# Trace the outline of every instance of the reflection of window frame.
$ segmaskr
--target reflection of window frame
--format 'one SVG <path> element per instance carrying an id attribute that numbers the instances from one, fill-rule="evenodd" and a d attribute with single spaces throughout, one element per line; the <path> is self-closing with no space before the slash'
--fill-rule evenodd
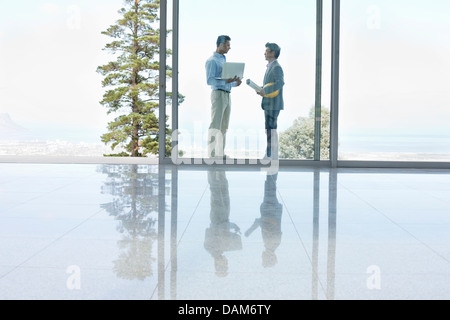
<path id="1" fill-rule="evenodd" d="M 176 167 L 170 170 L 160 166 L 158 171 L 159 187 L 159 201 L 158 209 L 157 266 L 158 281 L 157 290 L 158 300 L 165 300 L 169 297 L 173 300 L 177 300 L 178 276 L 178 215 L 179 173 L 187 169 Z M 316 168 L 306 171 L 312 175 L 313 181 L 313 197 L 312 201 L 313 213 L 311 258 L 312 262 L 312 278 L 311 295 L 314 300 L 318 299 L 320 285 L 318 268 L 319 264 L 321 231 L 320 230 L 320 215 L 322 211 L 320 198 L 328 198 L 328 216 L 324 219 L 328 220 L 327 242 L 325 246 L 326 250 L 326 295 L 329 300 L 335 300 L 336 268 L 337 205 L 337 195 L 338 173 L 335 169 L 328 173 Z M 167 251 L 170 251 L 170 277 L 166 277 L 167 269 Z M 321 177 L 328 178 L 328 191 L 321 187 Z M 209 172 L 208 168 L 203 167 L 197 172 Z M 165 219 L 169 210 L 171 214 L 170 219 Z M 167 241 L 166 234 L 170 234 L 170 242 Z M 224 173 L 235 171 L 232 169 L 227 169 Z M 170 293 L 166 292 L 166 287 L 170 287 Z M 169 203 L 167 196 L 171 199 Z M 165 247 L 169 243 L 169 248 Z"/>
<path id="2" fill-rule="evenodd" d="M 307 166 L 339 168 L 354 167 L 367 168 L 371 167 L 380 168 L 425 168 L 450 169 L 450 162 L 403 162 L 381 161 L 348 161 L 338 160 L 339 122 L 339 89 L 340 33 L 340 0 L 332 0 L 332 25 L 331 74 L 331 98 L 330 111 L 331 115 L 330 144 L 330 160 L 320 160 L 320 132 L 315 131 L 315 151 L 316 155 L 313 161 L 309 160 L 280 160 L 280 166 Z M 172 128 L 175 133 L 178 128 L 178 60 L 179 20 L 179 0 L 172 0 L 172 17 L 173 21 L 172 32 L 173 36 L 172 51 L 173 74 L 172 83 Z M 160 119 L 166 119 L 166 83 L 165 72 L 167 44 L 166 38 L 168 14 L 167 10 L 168 0 L 161 0 L 160 6 L 160 29 L 161 33 L 160 58 Z M 316 74 L 316 128 L 320 128 L 320 112 L 322 80 L 322 34 L 323 0 L 316 0 L 317 13 L 316 52 L 317 67 Z M 159 164 L 172 164 L 172 159 L 165 158 L 165 122 L 160 122 L 160 129 L 163 133 L 160 137 Z M 175 147 L 177 142 L 173 142 Z"/>
<path id="3" fill-rule="evenodd" d="M 340 32 L 340 0 L 333 0 L 333 19 L 332 26 L 333 30 L 332 67 L 332 97 L 331 142 L 332 156 L 331 154 L 332 167 L 347 168 L 396 168 L 419 169 L 450 169 L 450 162 L 434 162 L 404 161 L 384 161 L 380 160 L 366 161 L 338 160 L 339 152 L 338 147 L 339 129 L 339 72 Z"/>

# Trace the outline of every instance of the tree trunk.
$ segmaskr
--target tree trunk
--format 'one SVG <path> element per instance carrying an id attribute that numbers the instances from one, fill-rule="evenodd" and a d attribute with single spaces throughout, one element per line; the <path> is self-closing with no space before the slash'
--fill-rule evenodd
<path id="1" fill-rule="evenodd" d="M 134 118 L 132 126 L 133 126 L 131 141 L 131 157 L 139 157 L 139 131 L 140 125 L 139 120 L 135 119 Z M 137 39 L 138 35 L 138 22 L 135 22 L 133 31 L 134 33 L 134 54 L 137 56 L 139 48 Z M 132 87 L 134 88 L 137 84 L 138 74 L 138 70 L 133 66 L 132 77 Z M 132 110 L 134 114 L 139 114 L 139 109 L 137 103 L 138 101 L 138 97 L 133 97 Z M 135 5 L 135 14 L 138 15 L 138 8 L 139 0 L 136 0 Z"/>

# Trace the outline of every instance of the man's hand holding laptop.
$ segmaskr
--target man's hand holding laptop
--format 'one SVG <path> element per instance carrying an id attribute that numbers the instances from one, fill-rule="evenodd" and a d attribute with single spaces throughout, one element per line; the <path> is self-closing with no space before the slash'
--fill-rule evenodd
<path id="1" fill-rule="evenodd" d="M 236 86 L 240 86 L 242 84 L 242 80 L 237 76 L 236 76 L 233 78 L 227 79 L 226 81 L 227 83 L 231 83 L 236 82 Z"/>

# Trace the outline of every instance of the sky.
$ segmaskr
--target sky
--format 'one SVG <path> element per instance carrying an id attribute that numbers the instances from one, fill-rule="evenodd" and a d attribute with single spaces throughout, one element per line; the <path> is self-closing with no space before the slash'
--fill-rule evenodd
<path id="1" fill-rule="evenodd" d="M 186 74 L 189 78 L 189 82 L 180 82 L 180 92 L 186 96 L 186 101 L 180 108 L 180 128 L 188 127 L 194 123 L 208 129 L 210 114 L 210 88 L 206 84 L 205 62 L 215 52 L 217 35 L 225 34 L 231 36 L 231 49 L 227 55 L 227 62 L 246 62 L 244 77 L 262 85 L 267 63 L 264 56 L 266 42 L 276 42 L 281 48 L 280 63 L 283 68 L 285 76 L 284 96 L 286 108 L 279 117 L 280 127 L 286 129 L 300 116 L 307 116 L 315 101 L 315 1 L 280 1 L 273 5 L 268 1 L 247 1 L 229 0 L 226 5 L 212 6 L 213 1 L 201 0 L 180 1 L 180 80 Z M 264 117 L 261 108 L 261 99 L 245 82 L 241 86 L 232 90 L 232 111 L 230 123 L 230 130 L 257 130 L 264 129 Z M 199 75 L 193 79 L 194 74 Z"/>
<path id="2" fill-rule="evenodd" d="M 110 55 L 102 50 L 110 39 L 100 34 L 118 19 L 117 12 L 122 6 L 122 0 L 102 0 L 98 1 L 78 0 L 74 1 L 64 0 L 53 1 L 25 0 L 20 2 L 14 1 L 3 1 L 0 19 L 0 113 L 8 113 L 15 122 L 26 128 L 54 138 L 99 142 L 100 135 L 105 132 L 106 125 L 111 118 L 106 115 L 106 109 L 99 104 L 105 91 L 101 84 L 102 78 L 96 71 L 97 67 L 112 60 Z"/>
<path id="3" fill-rule="evenodd" d="M 410 0 L 341 0 L 340 132 L 344 134 L 361 134 L 365 132 L 373 134 L 450 134 L 450 92 L 448 88 L 450 73 L 450 43 L 447 39 L 450 32 L 450 2 L 441 0 L 426 1 Z M 269 41 L 278 43 L 283 48 L 279 61 L 285 72 L 285 109 L 279 116 L 279 129 L 284 130 L 291 126 L 295 118 L 307 116 L 314 103 L 315 43 L 315 1 L 278 1 L 275 6 L 271 1 L 250 1 L 230 0 L 214 14 L 207 13 L 214 8 L 208 0 L 181 1 L 180 24 L 181 28 L 180 79 L 185 74 L 204 73 L 204 63 L 215 49 L 214 42 L 218 34 L 226 33 L 232 37 L 232 48 L 227 56 L 229 61 L 247 62 L 245 76 L 256 82 L 261 82 L 265 71 L 264 44 Z M 208 126 L 209 96 L 204 77 L 190 78 L 190 82 L 180 86 L 180 92 L 189 94 L 180 110 L 181 127 L 188 126 L 197 120 L 204 127 Z M 245 87 L 233 89 L 232 99 L 233 107 L 231 123 L 234 128 L 262 127 L 264 122 L 260 108 L 260 99 Z M 324 0 L 323 73 L 322 106 L 330 108 L 331 28 L 331 1 Z M 195 56 L 190 50 L 195 47 Z"/>
<path id="4" fill-rule="evenodd" d="M 375 132 L 379 134 L 403 133 L 413 135 L 450 135 L 450 91 L 448 87 L 450 80 L 450 43 L 447 38 L 450 33 L 450 2 L 439 0 L 426 1 L 406 0 L 351 1 L 341 1 L 341 69 L 340 126 L 343 132 Z M 357 16 L 355 12 L 364 13 Z"/>
<path id="5" fill-rule="evenodd" d="M 450 43 L 447 39 L 450 32 L 450 2 L 446 0 L 341 0 L 341 82 L 340 117 L 341 132 L 347 133 L 367 131 L 376 132 L 394 130 L 415 133 L 450 134 L 450 96 L 448 88 L 450 73 Z M 100 34 L 118 19 L 117 11 L 122 7 L 123 0 L 25 0 L 21 1 L 3 1 L 0 17 L 0 113 L 9 113 L 15 122 L 27 128 L 45 131 L 63 139 L 98 142 L 112 116 L 99 104 L 106 89 L 101 86 L 102 76 L 96 73 L 97 67 L 111 61 L 111 56 L 102 49 L 110 39 Z M 180 107 L 180 128 L 200 127 L 203 131 L 209 126 L 210 108 L 210 89 L 206 84 L 204 65 L 215 49 L 215 42 L 219 34 L 228 34 L 232 39 L 232 48 L 227 57 L 229 61 L 246 63 L 245 77 L 261 84 L 267 63 L 264 59 L 265 42 L 277 42 L 282 49 L 279 61 L 285 71 L 285 109 L 279 117 L 279 130 L 287 129 L 297 117 L 306 117 L 314 104 L 315 86 L 315 0 L 285 0 L 276 2 L 264 0 L 229 0 L 225 2 L 209 0 L 180 0 L 180 93 L 186 96 L 186 101 Z M 264 122 L 259 97 L 244 84 L 233 90 L 231 127 L 235 130 L 260 130 Z M 323 105 L 329 108 L 330 82 L 331 0 L 325 0 L 324 29 L 324 44 Z"/>

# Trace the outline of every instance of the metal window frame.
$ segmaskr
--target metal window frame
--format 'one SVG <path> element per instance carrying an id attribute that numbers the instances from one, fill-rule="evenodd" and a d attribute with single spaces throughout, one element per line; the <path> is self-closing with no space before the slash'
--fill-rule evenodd
<path id="1" fill-rule="evenodd" d="M 316 5 L 316 69 L 315 100 L 315 128 L 314 135 L 315 133 L 314 142 L 314 161 L 321 161 L 321 143 L 322 109 L 322 70 L 323 48 L 323 0 L 317 0 Z"/>
<path id="2" fill-rule="evenodd" d="M 332 7 L 332 46 L 331 79 L 331 93 L 330 112 L 331 116 L 330 123 L 330 131 L 331 135 L 330 140 L 330 152 L 331 168 L 337 168 L 338 164 L 338 152 L 339 124 L 339 84 L 340 50 L 340 0 L 333 0 Z"/>
<path id="3" fill-rule="evenodd" d="M 160 0 L 160 43 L 159 66 L 159 135 L 159 162 L 164 163 L 166 159 L 165 155 L 166 153 L 166 148 L 165 144 L 166 138 L 166 95 L 167 97 L 166 88 L 167 80 L 166 76 L 167 56 L 167 0 Z"/>
<path id="4" fill-rule="evenodd" d="M 339 160 L 339 96 L 340 90 L 339 86 L 340 56 L 340 0 L 332 0 L 332 30 L 331 75 L 331 97 L 330 110 L 331 116 L 330 156 L 329 160 L 320 160 L 320 143 L 322 76 L 322 34 L 323 12 L 323 0 L 317 0 L 316 64 L 316 96 L 315 107 L 316 111 L 315 154 L 314 160 L 280 160 L 280 166 L 285 167 L 291 166 L 296 167 L 312 167 L 349 168 L 377 168 L 450 169 L 450 162 L 421 162 L 399 161 L 361 161 Z M 172 89 L 172 129 L 175 135 L 179 127 L 178 110 L 178 91 L 179 71 L 178 67 L 179 43 L 179 0 L 173 0 L 173 27 L 172 60 L 173 66 Z M 167 19 L 167 0 L 161 0 L 160 5 L 160 101 L 159 111 L 160 119 L 166 119 L 166 85 Z M 165 146 L 166 136 L 165 128 L 166 122 L 160 120 L 159 153 L 159 164 L 173 164 L 172 159 L 165 157 L 166 150 Z M 250 160 L 239 160 L 247 166 L 256 166 Z M 198 159 L 191 159 L 190 163 L 205 165 L 204 161 L 198 161 Z M 173 141 L 173 147 L 177 147 L 177 141 Z"/>
<path id="5" fill-rule="evenodd" d="M 342 168 L 421 169 L 450 169 L 450 162 L 420 161 L 392 161 L 374 160 L 370 161 L 348 160 L 339 160 L 339 98 L 340 22 L 340 0 L 332 0 L 332 50 L 331 54 L 332 66 L 331 71 L 332 75 L 331 84 L 331 117 L 330 160 L 318 160 L 317 155 L 320 150 L 319 138 L 321 133 L 317 129 L 315 133 L 316 155 L 315 160 L 279 160 L 280 167 L 319 167 Z M 144 158 L 87 157 L 45 156 L 0 156 L 0 163 L 25 163 L 50 164 L 173 164 L 172 159 L 165 157 L 166 150 L 165 145 L 166 138 L 165 121 L 159 122 L 159 155 L 156 159 Z M 167 114 L 166 104 L 167 94 L 166 90 L 167 86 L 166 71 L 168 4 L 168 0 L 160 0 L 160 66 L 159 75 L 160 79 L 159 102 L 159 111 L 160 119 L 165 119 Z M 179 52 L 178 48 L 179 36 L 179 0 L 173 0 L 173 26 L 172 30 L 173 38 L 173 53 L 172 58 L 173 66 L 172 89 L 173 94 L 172 101 L 172 129 L 176 135 L 178 127 L 178 58 Z M 319 116 L 321 111 L 317 106 L 320 105 L 319 99 L 322 92 L 322 50 L 321 46 L 322 26 L 322 10 L 323 0 L 317 0 L 316 70 L 316 127 L 320 125 Z M 247 168 L 259 167 L 247 159 L 244 163 Z M 197 159 L 190 159 L 193 163 L 198 164 Z M 176 138 L 172 146 L 177 147 Z M 205 164 L 201 160 L 199 164 Z"/>

